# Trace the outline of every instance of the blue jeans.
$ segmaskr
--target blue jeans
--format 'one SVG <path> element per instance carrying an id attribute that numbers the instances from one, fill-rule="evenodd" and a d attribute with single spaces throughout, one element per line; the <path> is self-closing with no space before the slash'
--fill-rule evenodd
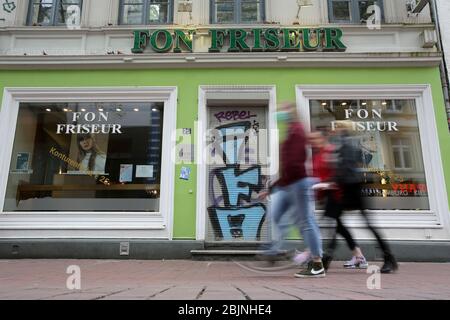
<path id="1" fill-rule="evenodd" d="M 278 237 L 274 241 L 268 253 L 274 253 L 281 249 L 284 240 L 288 235 L 291 224 L 292 225 L 296 226 L 299 230 L 304 239 L 305 244 L 310 250 L 313 257 L 322 257 L 322 243 L 320 231 L 316 221 L 314 213 L 312 209 L 312 203 L 314 200 L 314 192 L 311 188 L 315 182 L 315 178 L 304 178 L 288 186 L 276 188 L 271 196 L 270 207 L 269 213 L 278 232 Z M 286 218 L 290 218 L 292 224 L 286 223 Z"/>

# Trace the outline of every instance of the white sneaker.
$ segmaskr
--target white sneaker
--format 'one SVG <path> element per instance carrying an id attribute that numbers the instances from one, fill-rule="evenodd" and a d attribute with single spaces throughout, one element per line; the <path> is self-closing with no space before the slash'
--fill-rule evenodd
<path id="1" fill-rule="evenodd" d="M 344 263 L 344 268 L 349 269 L 367 269 L 368 267 L 368 263 L 365 258 L 366 257 L 359 257 L 353 256 L 352 259 Z"/>

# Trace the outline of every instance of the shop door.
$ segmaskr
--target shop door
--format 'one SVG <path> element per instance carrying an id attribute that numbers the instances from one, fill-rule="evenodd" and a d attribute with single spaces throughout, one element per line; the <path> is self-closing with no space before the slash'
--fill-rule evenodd
<path id="1" fill-rule="evenodd" d="M 258 200 L 258 195 L 264 190 L 267 183 L 268 135 L 267 124 L 268 110 L 267 106 L 241 106 L 237 107 L 223 106 L 208 106 L 208 131 L 207 193 L 207 211 L 206 242 L 251 242 L 268 241 L 269 237 L 267 218 L 267 200 Z"/>

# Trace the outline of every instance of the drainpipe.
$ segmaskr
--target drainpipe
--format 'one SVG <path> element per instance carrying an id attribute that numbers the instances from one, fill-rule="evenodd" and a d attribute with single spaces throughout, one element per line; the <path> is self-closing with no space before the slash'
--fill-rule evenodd
<path id="1" fill-rule="evenodd" d="M 449 77 L 447 71 L 446 61 L 444 55 L 440 64 L 441 81 L 443 86 L 443 88 L 448 125 L 450 132 L 450 98 Z M 439 21 L 439 14 L 437 8 L 436 0 L 429 0 L 432 21 L 435 25 L 438 39 L 437 43 L 437 47 L 440 52 L 444 53 L 441 35 L 441 31 Z"/>

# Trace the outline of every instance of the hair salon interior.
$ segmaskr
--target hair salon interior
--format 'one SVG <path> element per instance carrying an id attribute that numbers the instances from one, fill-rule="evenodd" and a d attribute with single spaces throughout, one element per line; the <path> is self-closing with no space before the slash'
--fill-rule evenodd
<path id="1" fill-rule="evenodd" d="M 365 184 L 363 190 L 371 217 L 392 245 L 395 255 L 402 261 L 450 261 L 450 153 L 448 68 L 450 56 L 450 5 L 444 0 L 23 0 L 0 0 L 0 258 L 216 259 L 247 256 L 274 236 L 268 218 L 268 202 L 257 198 L 279 167 L 279 145 L 284 131 L 273 115 L 282 101 L 294 101 L 307 130 L 332 128 L 337 120 L 353 120 L 359 133 L 354 142 L 363 149 Z M 358 213 L 348 212 L 344 218 L 370 259 L 382 258 Z M 333 225 L 323 217 L 321 202 L 314 204 L 325 242 Z M 293 232 L 291 245 L 302 247 L 300 237 Z M 349 253 L 342 244 L 337 254 L 345 258 Z"/>

